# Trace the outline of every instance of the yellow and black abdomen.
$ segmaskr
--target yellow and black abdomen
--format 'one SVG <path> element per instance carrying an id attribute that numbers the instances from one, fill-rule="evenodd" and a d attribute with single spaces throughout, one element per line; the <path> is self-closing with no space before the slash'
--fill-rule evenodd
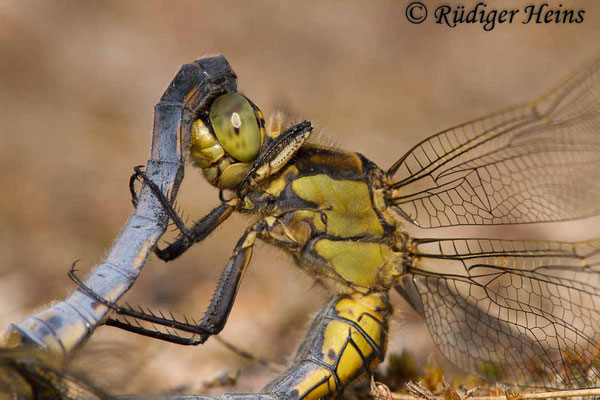
<path id="1" fill-rule="evenodd" d="M 291 368 L 268 385 L 262 392 L 272 395 L 277 399 L 314 400 L 333 396 L 358 377 L 372 373 L 376 366 L 383 361 L 386 350 L 388 320 L 392 310 L 385 293 L 374 293 L 367 295 L 355 294 L 351 296 L 342 296 L 337 298 L 317 314 L 309 330 L 309 334 L 303 342 Z"/>

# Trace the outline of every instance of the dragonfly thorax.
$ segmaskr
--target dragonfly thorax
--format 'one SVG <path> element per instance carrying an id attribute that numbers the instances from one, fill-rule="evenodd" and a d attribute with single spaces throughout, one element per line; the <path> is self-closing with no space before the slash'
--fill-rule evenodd
<path id="1" fill-rule="evenodd" d="M 265 224 L 259 235 L 263 239 L 291 253 L 299 266 L 320 281 L 326 280 L 342 291 L 368 292 L 376 288 L 382 288 L 391 286 L 399 274 L 397 267 L 401 266 L 402 250 L 404 246 L 397 246 L 395 221 L 387 218 L 380 179 L 381 171 L 372 163 L 358 153 L 353 153 L 311 144 L 303 147 L 285 168 L 244 197 L 239 204 L 242 212 L 258 213 Z"/>

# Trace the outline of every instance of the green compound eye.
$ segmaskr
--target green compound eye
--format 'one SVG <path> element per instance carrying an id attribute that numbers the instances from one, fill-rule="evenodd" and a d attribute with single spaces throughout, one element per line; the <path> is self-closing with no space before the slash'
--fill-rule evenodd
<path id="1" fill-rule="evenodd" d="M 228 93 L 217 98 L 211 107 L 209 114 L 210 122 L 219 141 L 224 150 L 231 156 L 240 161 L 252 161 L 258 156 L 263 139 L 263 132 L 259 127 L 256 115 L 253 108 L 245 97 L 237 93 Z"/>

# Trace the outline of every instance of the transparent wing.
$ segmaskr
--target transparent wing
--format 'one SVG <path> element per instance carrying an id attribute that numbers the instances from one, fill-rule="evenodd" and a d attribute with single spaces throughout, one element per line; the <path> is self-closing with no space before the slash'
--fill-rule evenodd
<path id="1" fill-rule="evenodd" d="M 437 134 L 418 144 L 388 170 L 391 183 L 391 199 L 413 223 L 425 228 L 460 225 L 529 223 L 575 219 L 596 214 L 600 212 L 600 157 L 600 58 L 575 73 L 560 86 L 533 102 L 505 110 Z"/>
<path id="2" fill-rule="evenodd" d="M 477 239 L 442 240 L 426 239 L 415 241 L 408 257 L 407 274 L 397 289 L 425 318 L 434 341 L 444 355 L 462 369 L 490 380 L 522 385 L 558 388 L 597 386 L 600 370 L 600 240 L 575 243 L 543 241 L 538 242 Z"/>

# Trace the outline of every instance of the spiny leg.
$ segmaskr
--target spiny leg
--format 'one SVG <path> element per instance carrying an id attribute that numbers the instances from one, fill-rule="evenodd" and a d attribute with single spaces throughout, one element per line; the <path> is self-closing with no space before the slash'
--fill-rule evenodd
<path id="1" fill-rule="evenodd" d="M 392 310 L 387 293 L 378 292 L 366 295 L 358 294 L 338 296 L 321 310 L 314 319 L 291 367 L 266 386 L 259 394 L 226 394 L 218 397 L 202 396 L 194 396 L 199 400 L 313 400 L 334 397 L 342 392 L 344 388 L 366 374 L 371 374 L 383 360 L 386 352 L 388 333 L 388 321 Z"/>
<path id="2" fill-rule="evenodd" d="M 386 353 L 388 320 L 392 310 L 387 293 L 374 293 L 366 295 L 357 293 L 350 296 L 344 295 L 337 297 L 319 312 L 312 323 L 291 367 L 264 388 L 261 393 L 273 396 L 279 400 L 287 399 L 294 400 L 302 399 L 309 400 L 333 397 L 341 393 L 343 389 L 360 377 L 372 373 L 378 364 L 382 362 Z"/>
<path id="3" fill-rule="evenodd" d="M 119 306 L 103 298 L 86 286 L 75 274 L 74 263 L 68 275 L 79 287 L 82 291 L 120 315 L 127 316 L 161 326 L 199 335 L 199 340 L 194 337 L 186 338 L 170 332 L 166 333 L 125 322 L 113 319 L 108 319 L 105 325 L 114 326 L 138 334 L 182 345 L 195 345 L 203 343 L 212 335 L 218 334 L 224 327 L 232 307 L 243 276 L 250 261 L 254 244 L 258 233 L 264 229 L 264 224 L 258 224 L 246 230 L 239 240 L 228 263 L 222 274 L 210 304 L 203 318 L 199 324 L 191 323 L 186 319 L 182 321 L 177 320 L 172 316 L 168 318 L 161 314 L 149 313 Z"/>
<path id="4" fill-rule="evenodd" d="M 180 235 L 175 242 L 171 243 L 164 249 L 160 249 L 156 246 L 153 250 L 156 255 L 164 261 L 170 261 L 178 257 L 194 244 L 203 240 L 217 227 L 231 215 L 237 204 L 237 199 L 233 199 L 228 201 L 224 201 L 218 206 L 193 225 L 191 228 L 187 228 L 181 218 L 156 184 L 142 171 L 140 165 L 134 168 L 135 173 L 131 176 L 129 185 L 133 203 L 135 207 L 137 203 L 137 194 L 134 187 L 134 182 L 140 177 L 149 187 L 180 231 Z"/>
<path id="5" fill-rule="evenodd" d="M 137 195 L 135 191 L 134 184 L 135 180 L 139 177 L 150 188 L 152 192 L 163 207 L 163 208 L 183 235 L 188 235 L 188 230 L 184 223 L 156 183 L 151 180 L 142 170 L 143 166 L 137 166 L 133 168 L 135 172 L 130 179 L 129 185 L 132 198 L 132 202 L 134 206 L 137 206 Z"/>
<path id="6" fill-rule="evenodd" d="M 178 238 L 164 249 L 154 248 L 154 253 L 162 260 L 166 262 L 170 261 L 178 257 L 194 244 L 203 240 L 219 226 L 224 221 L 231 215 L 235 208 L 235 202 L 231 201 L 219 205 L 192 226 L 187 232 L 187 234 L 180 234 Z"/>

